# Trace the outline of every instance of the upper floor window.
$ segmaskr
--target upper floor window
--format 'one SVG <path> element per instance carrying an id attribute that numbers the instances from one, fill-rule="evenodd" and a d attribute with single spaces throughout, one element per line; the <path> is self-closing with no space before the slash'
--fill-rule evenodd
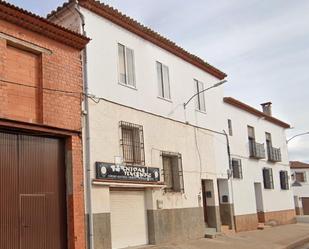
<path id="1" fill-rule="evenodd" d="M 288 173 L 287 171 L 280 171 L 280 185 L 282 190 L 288 190 L 289 188 Z"/>
<path id="2" fill-rule="evenodd" d="M 157 74 L 158 79 L 159 97 L 161 97 L 167 99 L 171 99 L 170 89 L 169 74 L 169 70 L 167 66 L 159 62 L 156 62 Z"/>
<path id="3" fill-rule="evenodd" d="M 233 134 L 232 123 L 231 119 L 228 119 L 228 131 L 230 136 L 234 135 Z"/>
<path id="4" fill-rule="evenodd" d="M 197 110 L 205 112 L 206 111 L 205 102 L 205 98 L 203 90 L 204 90 L 204 84 L 201 82 L 197 80 L 193 80 L 195 81 L 196 94 L 197 92 L 198 94 L 196 98 L 196 106 Z"/>
<path id="5" fill-rule="evenodd" d="M 266 132 L 265 134 L 266 140 L 267 150 L 268 160 L 272 162 L 280 162 L 281 160 L 281 152 L 280 148 L 274 148 L 272 145 L 272 138 L 270 133 Z"/>
<path id="6" fill-rule="evenodd" d="M 296 181 L 301 182 L 306 182 L 306 176 L 305 172 L 295 172 L 295 177 Z"/>
<path id="7" fill-rule="evenodd" d="M 264 188 L 267 189 L 274 189 L 273 175 L 272 170 L 271 168 L 264 168 L 263 170 L 263 174 Z"/>
<path id="8" fill-rule="evenodd" d="M 132 49 L 128 48 L 121 44 L 118 44 L 118 48 L 119 72 L 119 81 L 120 83 L 134 87 L 136 86 L 135 81 L 135 73 L 134 56 L 134 52 Z"/>
<path id="9" fill-rule="evenodd" d="M 169 192 L 184 192 L 183 176 L 182 163 L 181 154 L 176 153 L 162 152 L 162 159 L 163 167 L 164 181 L 166 186 L 165 190 Z"/>
<path id="10" fill-rule="evenodd" d="M 143 128 L 142 126 L 121 121 L 120 123 L 121 133 L 121 143 L 123 155 L 123 159 L 125 163 L 134 164 L 144 164 L 144 147 Z"/>
<path id="11" fill-rule="evenodd" d="M 255 134 L 254 127 L 248 126 L 248 139 L 251 140 L 255 141 Z"/>

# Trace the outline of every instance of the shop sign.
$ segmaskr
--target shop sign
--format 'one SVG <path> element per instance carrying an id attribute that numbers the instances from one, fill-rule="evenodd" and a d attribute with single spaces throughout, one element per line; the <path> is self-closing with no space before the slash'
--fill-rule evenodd
<path id="1" fill-rule="evenodd" d="M 160 181 L 160 170 L 159 168 L 149 167 L 135 166 L 125 165 L 119 165 L 110 163 L 96 162 L 96 178 L 99 179 L 120 180 L 139 181 L 145 181 L 156 182 Z"/>

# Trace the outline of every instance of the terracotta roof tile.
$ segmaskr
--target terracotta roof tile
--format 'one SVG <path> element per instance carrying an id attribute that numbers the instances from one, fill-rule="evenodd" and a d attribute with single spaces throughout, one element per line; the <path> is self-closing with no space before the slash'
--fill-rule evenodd
<path id="1" fill-rule="evenodd" d="M 270 116 L 248 105 L 238 100 L 231 97 L 226 97 L 222 100 L 226 103 L 243 110 L 248 112 L 256 116 L 265 118 L 265 120 L 280 126 L 284 128 L 290 128 L 290 125 L 272 116 Z"/>
<path id="2" fill-rule="evenodd" d="M 227 75 L 218 69 L 209 64 L 199 57 L 188 52 L 174 42 L 164 37 L 163 36 L 128 16 L 122 13 L 118 10 L 106 4 L 99 1 L 93 0 L 79 0 L 79 5 L 97 14 L 122 27 L 137 35 L 170 52 L 199 68 L 209 73 L 215 77 L 219 79 L 224 79 Z M 47 15 L 47 18 L 51 18 L 54 14 L 55 15 L 60 11 L 67 7 L 73 1 L 70 0 Z"/>
<path id="3" fill-rule="evenodd" d="M 84 36 L 69 30 L 65 28 L 55 24 L 42 17 L 21 8 L 7 2 L 0 0 L 0 18 L 4 20 L 33 31 L 41 34 L 52 39 L 59 41 L 65 44 L 76 48 L 81 49 L 88 43 L 90 39 Z"/>
<path id="4" fill-rule="evenodd" d="M 290 168 L 297 169 L 309 169 L 309 165 L 308 163 L 304 163 L 299 161 L 290 161 Z"/>

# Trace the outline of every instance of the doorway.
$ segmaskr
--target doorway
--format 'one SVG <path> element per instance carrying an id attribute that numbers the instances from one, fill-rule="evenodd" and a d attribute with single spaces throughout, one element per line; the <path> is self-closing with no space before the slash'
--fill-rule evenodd
<path id="1" fill-rule="evenodd" d="M 258 218 L 258 222 L 262 223 L 265 222 L 264 213 L 263 200 L 262 191 L 262 187 L 261 183 L 257 182 L 255 184 L 254 182 L 255 197 L 256 203 L 256 207 Z"/>
<path id="2" fill-rule="evenodd" d="M 66 194 L 65 179 L 65 167 L 64 142 L 59 139 L 47 137 L 32 136 L 20 134 L 15 134 L 0 132 L 0 242 L 0 248 L 21 249 L 65 249 L 67 244 Z"/>

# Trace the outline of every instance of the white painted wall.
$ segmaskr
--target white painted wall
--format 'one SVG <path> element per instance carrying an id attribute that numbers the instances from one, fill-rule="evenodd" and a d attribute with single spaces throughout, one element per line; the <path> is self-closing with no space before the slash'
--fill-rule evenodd
<path id="1" fill-rule="evenodd" d="M 157 209 L 157 200 L 163 200 L 163 208 L 176 208 L 197 207 L 202 205 L 199 199 L 199 195 L 201 192 L 201 179 L 213 179 L 214 183 L 215 195 L 218 195 L 216 180 L 217 175 L 213 142 L 219 136 L 201 129 L 196 129 L 192 126 L 160 117 L 140 111 L 125 107 L 102 100 L 99 104 L 91 103 L 90 114 L 92 121 L 90 124 L 91 150 L 91 155 L 92 175 L 95 176 L 94 167 L 95 162 L 99 161 L 108 162 L 114 162 L 116 156 L 122 156 L 120 145 L 120 134 L 119 121 L 125 121 L 143 126 L 144 133 L 145 153 L 145 165 L 151 167 L 158 167 L 162 170 L 162 160 L 160 152 L 165 151 L 181 153 L 184 176 L 185 193 L 166 193 L 161 190 L 153 190 L 146 195 L 147 207 L 150 209 Z M 93 200 L 94 212 L 101 213 L 99 212 L 108 211 L 108 198 L 106 198 L 108 191 L 103 186 L 96 186 L 93 190 Z M 198 137 L 197 144 L 195 140 L 194 129 Z M 218 205 L 218 198 L 216 197 L 213 204 Z M 227 160 L 227 154 L 221 156 Z M 200 157 L 197 151 L 197 145 L 200 152 Z M 102 194 L 100 189 L 102 187 Z"/>
<path id="2" fill-rule="evenodd" d="M 285 131 L 283 128 L 240 109 L 225 103 L 224 105 L 226 116 L 226 127 L 227 125 L 227 119 L 231 119 L 233 128 L 233 136 L 229 136 L 232 157 L 237 158 L 242 160 L 243 179 L 239 180 L 234 178 L 233 182 L 235 215 L 255 213 L 257 209 L 256 205 L 255 196 L 254 183 L 259 181 L 262 185 L 263 211 L 265 212 L 294 209 L 293 194 L 291 190 L 281 190 L 279 172 L 282 170 L 287 170 L 290 177 L 289 161 L 286 142 Z M 249 149 L 247 127 L 248 125 L 255 128 L 255 135 L 257 143 L 264 143 L 266 148 L 265 132 L 271 133 L 273 147 L 280 148 L 282 156 L 282 162 L 274 163 L 267 162 L 267 154 L 265 159 L 257 160 L 249 158 Z M 266 167 L 272 168 L 273 172 L 274 186 L 273 190 L 264 189 L 263 182 L 263 176 L 262 169 Z M 289 179 L 290 185 L 291 183 L 291 179 Z"/>

